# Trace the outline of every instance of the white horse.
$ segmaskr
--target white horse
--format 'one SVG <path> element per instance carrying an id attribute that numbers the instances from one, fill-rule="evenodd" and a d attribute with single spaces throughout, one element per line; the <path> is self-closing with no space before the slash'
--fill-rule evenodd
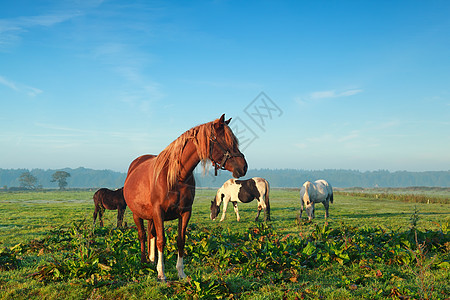
<path id="1" fill-rule="evenodd" d="M 325 208 L 325 218 L 329 218 L 329 211 L 328 213 L 329 206 L 329 202 L 333 203 L 333 191 L 331 185 L 327 181 L 323 180 L 318 180 L 313 183 L 307 180 L 303 185 L 300 191 L 301 208 L 300 213 L 300 219 L 304 208 L 310 221 L 315 217 L 315 203 L 319 203 L 322 202 Z"/>
<path id="2" fill-rule="evenodd" d="M 216 219 L 220 211 L 220 205 L 223 200 L 223 212 L 220 221 L 224 220 L 228 204 L 231 200 L 237 217 L 237 221 L 240 221 L 240 217 L 238 211 L 237 203 L 247 203 L 257 199 L 258 205 L 258 211 L 255 220 L 256 222 L 258 220 L 261 210 L 264 210 L 265 221 L 270 220 L 269 188 L 269 183 L 263 178 L 255 177 L 247 180 L 241 180 L 231 179 L 225 182 L 222 187 L 218 189 L 215 198 L 211 203 L 211 214 L 210 216 L 212 220 Z"/>

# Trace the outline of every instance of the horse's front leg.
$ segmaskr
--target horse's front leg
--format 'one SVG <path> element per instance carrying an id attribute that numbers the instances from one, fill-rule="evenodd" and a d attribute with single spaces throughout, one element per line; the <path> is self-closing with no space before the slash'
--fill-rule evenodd
<path id="1" fill-rule="evenodd" d="M 237 202 L 235 201 L 233 202 L 232 202 L 234 209 L 235 213 L 236 213 L 237 220 L 239 223 L 240 219 L 240 216 L 238 210 Z"/>
<path id="2" fill-rule="evenodd" d="M 138 237 L 140 242 L 141 258 L 141 263 L 146 263 L 147 261 L 145 253 L 145 243 L 146 235 L 143 223 L 143 219 L 139 218 L 137 215 L 133 214 L 133 218 L 137 227 L 138 231 Z"/>
<path id="3" fill-rule="evenodd" d="M 300 221 L 301 219 L 304 208 L 303 198 L 302 200 L 301 198 L 301 205 L 299 219 Z"/>
<path id="4" fill-rule="evenodd" d="M 163 281 L 161 282 L 166 282 L 166 278 L 164 270 L 164 259 L 163 252 L 165 244 L 164 221 L 164 214 L 162 211 L 158 210 L 154 215 L 153 221 L 156 234 L 156 244 L 158 251 L 157 271 L 158 275 L 158 280 Z"/>
<path id="5" fill-rule="evenodd" d="M 184 264 L 183 262 L 184 250 L 186 238 L 185 239 L 187 226 L 191 216 L 191 211 L 186 211 L 188 212 L 183 213 L 181 217 L 179 218 L 178 231 L 177 243 L 178 253 L 176 268 L 178 272 L 179 279 L 183 279 L 187 277 L 184 271 Z"/>
<path id="6" fill-rule="evenodd" d="M 226 211 L 228 206 L 229 199 L 227 196 L 223 201 L 223 209 L 222 216 L 220 220 L 221 223 L 225 218 Z"/>

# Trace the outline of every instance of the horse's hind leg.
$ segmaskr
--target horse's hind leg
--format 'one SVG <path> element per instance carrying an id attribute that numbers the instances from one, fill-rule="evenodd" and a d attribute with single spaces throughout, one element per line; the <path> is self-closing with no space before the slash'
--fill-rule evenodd
<path id="1" fill-rule="evenodd" d="M 139 218 L 137 215 L 133 214 L 133 218 L 137 227 L 138 231 L 138 237 L 140 242 L 141 258 L 141 263 L 146 263 L 147 261 L 145 253 L 145 243 L 146 235 L 143 223 L 143 219 Z"/>
<path id="2" fill-rule="evenodd" d="M 157 271 L 158 275 L 158 280 L 163 281 L 161 282 L 166 282 L 166 278 L 164 268 L 164 257 L 163 252 L 165 244 L 164 221 L 164 214 L 162 210 L 157 210 L 154 212 L 153 217 L 153 221 L 155 229 L 156 235 L 156 244 L 158 251 Z"/>
<path id="3" fill-rule="evenodd" d="M 155 263 L 156 251 L 156 234 L 154 226 L 153 220 L 148 220 L 148 253 L 150 262 Z"/>
<path id="4" fill-rule="evenodd" d="M 327 200 L 323 202 L 323 204 L 325 208 L 325 218 L 328 218 L 329 216 L 329 201 Z"/>
<path id="5" fill-rule="evenodd" d="M 118 208 L 117 221 L 117 227 L 122 227 L 123 220 L 124 216 L 125 210 L 124 208 Z"/>
<path id="6" fill-rule="evenodd" d="M 255 219 L 255 221 L 258 221 L 262 208 L 259 204 L 258 206 L 257 215 Z"/>
<path id="7" fill-rule="evenodd" d="M 105 211 L 105 209 L 101 204 L 98 211 L 99 219 L 101 228 L 102 227 L 104 226 L 103 221 L 103 215 Z"/>
<path id="8" fill-rule="evenodd" d="M 95 227 L 96 218 L 97 220 L 98 211 L 98 207 L 96 204 L 95 207 L 93 215 L 93 224 Z"/>
<path id="9" fill-rule="evenodd" d="M 264 212 L 265 216 L 265 221 L 269 221 L 271 220 L 270 215 L 270 204 L 267 198 L 266 199 L 266 207 Z"/>

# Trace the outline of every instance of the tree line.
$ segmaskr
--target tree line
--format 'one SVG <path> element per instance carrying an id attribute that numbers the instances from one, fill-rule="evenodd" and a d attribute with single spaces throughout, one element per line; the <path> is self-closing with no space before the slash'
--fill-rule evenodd
<path id="1" fill-rule="evenodd" d="M 272 187 L 299 188 L 306 180 L 313 181 L 319 179 L 325 179 L 330 182 L 333 187 L 361 187 L 365 188 L 376 187 L 408 187 L 417 186 L 440 187 L 450 187 L 450 171 L 409 172 L 403 171 L 392 172 L 384 170 L 362 172 L 357 170 L 310 170 L 288 169 L 250 169 L 244 178 L 259 177 L 266 178 Z M 25 186 L 29 188 L 95 188 L 106 187 L 111 189 L 122 187 L 125 181 L 126 174 L 109 170 L 96 170 L 84 168 L 71 169 L 67 168 L 58 170 L 26 169 L 0 169 L 0 189 L 8 189 L 16 187 L 21 187 L 25 188 L 21 178 L 22 174 L 26 183 L 31 177 L 30 185 Z M 211 170 L 204 175 L 199 171 L 194 173 L 198 187 L 205 187 L 217 188 L 232 176 L 228 171 L 219 171 L 218 177 L 214 176 L 214 172 Z M 70 175 L 61 176 L 66 173 Z M 65 182 L 61 180 L 64 176 Z"/>
<path id="2" fill-rule="evenodd" d="M 306 180 L 313 181 L 320 179 L 325 179 L 334 187 L 348 188 L 349 187 L 360 187 L 364 188 L 379 187 L 411 187 L 416 186 L 439 187 L 450 187 L 450 171 L 435 171 L 417 172 L 401 171 L 391 172 L 386 170 L 368 171 L 363 172 L 356 170 L 332 169 L 318 170 L 280 169 L 253 169 L 247 171 L 246 178 L 257 177 L 263 177 L 269 181 L 271 187 L 300 188 Z M 213 176 L 213 172 L 208 172 L 205 177 L 200 174 L 196 177 L 198 186 L 203 187 L 219 187 L 232 176 L 227 171 L 223 171 L 216 177 Z"/>
<path id="3" fill-rule="evenodd" d="M 25 189 L 58 188 L 62 189 L 67 188 L 93 188 L 100 187 L 115 188 L 123 186 L 126 176 L 126 174 L 109 170 L 96 170 L 84 168 L 79 168 L 75 169 L 67 168 L 57 170 L 31 169 L 33 170 L 23 169 L 0 169 L 0 189 L 4 190 L 19 189 Z"/>
<path id="4" fill-rule="evenodd" d="M 19 177 L 20 187 L 24 189 L 39 189 L 43 188 L 42 185 L 38 184 L 38 179 L 28 171 L 24 171 Z M 67 178 L 71 176 L 69 172 L 63 171 L 55 171 L 52 176 L 51 182 L 57 182 L 60 190 L 63 190 L 68 185 L 67 180 Z"/>

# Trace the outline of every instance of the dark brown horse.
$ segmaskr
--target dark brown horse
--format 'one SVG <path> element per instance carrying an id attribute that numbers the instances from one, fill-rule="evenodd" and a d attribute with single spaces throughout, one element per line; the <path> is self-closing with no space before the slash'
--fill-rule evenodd
<path id="1" fill-rule="evenodd" d="M 195 192 L 195 184 L 193 171 L 200 161 L 205 162 L 210 160 L 216 168 L 226 169 L 232 173 L 234 177 L 238 178 L 245 175 L 247 170 L 247 163 L 243 154 L 239 151 L 238 142 L 228 125 L 231 120 L 225 121 L 223 114 L 220 119 L 194 127 L 184 133 L 163 150 L 158 156 L 147 155 L 139 157 L 131 163 L 124 186 L 124 195 L 138 229 L 138 234 L 141 247 L 141 261 L 146 263 L 145 246 L 145 232 L 143 220 L 148 220 L 149 247 L 149 257 L 151 261 L 155 262 L 155 236 L 158 253 L 157 269 L 158 279 L 162 281 L 166 280 L 164 271 L 163 252 L 165 242 L 164 221 L 178 219 L 178 236 L 177 240 L 178 256 L 176 267 L 180 279 L 185 278 L 183 259 L 186 229 L 191 215 Z"/>
<path id="2" fill-rule="evenodd" d="M 95 208 L 93 216 L 94 220 L 94 225 L 95 225 L 97 214 L 99 215 L 100 225 L 103 226 L 103 221 L 102 219 L 105 209 L 112 210 L 118 210 L 117 219 L 117 227 L 121 227 L 122 225 L 124 215 L 127 205 L 124 199 L 123 192 L 123 188 L 118 189 L 113 191 L 106 188 L 101 188 L 95 193 L 93 197 Z"/>

